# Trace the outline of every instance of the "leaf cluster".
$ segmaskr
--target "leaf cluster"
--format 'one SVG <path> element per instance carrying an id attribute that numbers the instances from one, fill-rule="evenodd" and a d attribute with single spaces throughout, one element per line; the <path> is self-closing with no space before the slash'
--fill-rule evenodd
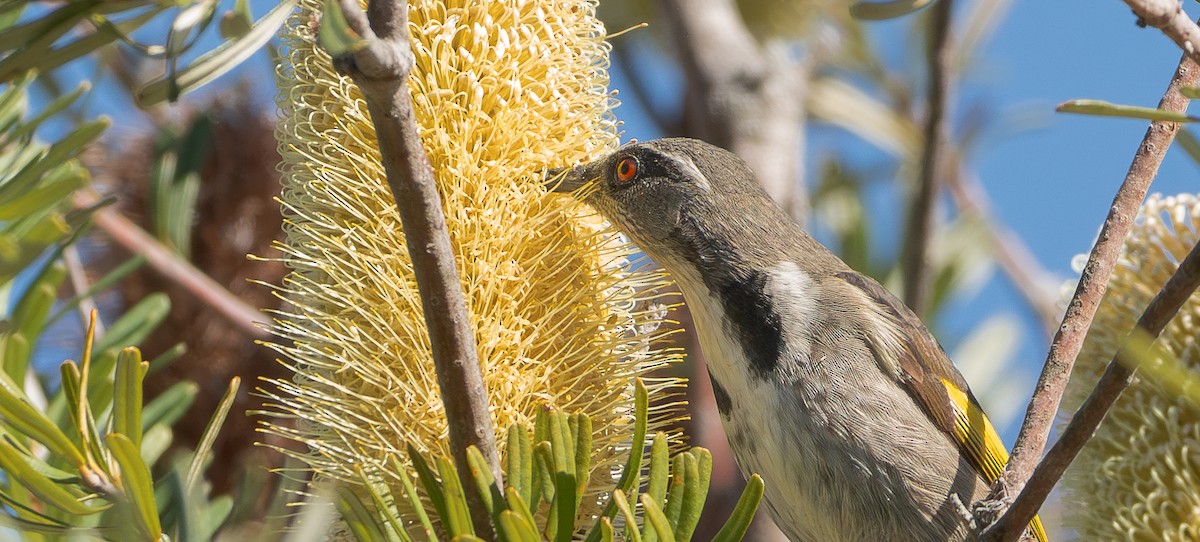
<path id="1" fill-rule="evenodd" d="M 467 541 L 480 540 L 467 503 L 466 491 L 478 491 L 488 513 L 491 528 L 500 542 L 568 541 L 578 539 L 594 542 L 622 539 L 634 542 L 669 542 L 692 539 L 708 492 L 713 458 L 707 450 L 698 446 L 670 457 L 666 434 L 657 433 L 650 448 L 648 467 L 643 465 L 644 451 L 640 445 L 630 449 L 624 467 L 607 497 L 603 512 L 593 520 L 581 516 L 580 508 L 591 473 L 591 422 L 588 416 L 546 409 L 539 413 L 532 428 L 513 426 L 507 432 L 506 488 L 497 483 L 481 454 L 473 447 L 467 451 L 473 479 L 463 484 L 450 457 L 440 456 L 429 462 L 410 445 L 409 456 L 423 492 L 419 491 L 402 464 L 388 465 L 389 470 L 400 475 L 405 495 L 393 495 L 381 481 L 380 473 L 370 474 L 360 467 L 361 487 L 339 487 L 337 506 L 350 530 L 360 542 L 383 540 L 406 542 L 416 539 Z M 738 541 L 746 533 L 765 489 L 761 478 L 754 475 L 725 525 L 713 540 Z M 645 443 L 647 430 L 648 392 L 640 379 L 637 383 L 633 443 Z"/>

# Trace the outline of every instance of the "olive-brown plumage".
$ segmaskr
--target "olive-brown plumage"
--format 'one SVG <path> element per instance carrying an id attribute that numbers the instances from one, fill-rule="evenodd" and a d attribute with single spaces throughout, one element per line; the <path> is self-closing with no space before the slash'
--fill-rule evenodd
<path id="1" fill-rule="evenodd" d="M 971 503 L 985 496 L 1008 456 L 961 375 L 918 318 L 893 295 L 871 279 L 854 271 L 800 228 L 770 200 L 743 161 L 727 151 L 693 139 L 674 138 L 629 145 L 591 163 L 548 173 L 547 182 L 554 191 L 570 192 L 596 208 L 677 279 L 693 317 L 728 440 L 743 472 L 761 474 L 766 484 L 766 503 L 780 527 L 793 541 L 965 540 L 969 533 Z M 1044 541 L 1039 521 L 1030 530 Z"/>

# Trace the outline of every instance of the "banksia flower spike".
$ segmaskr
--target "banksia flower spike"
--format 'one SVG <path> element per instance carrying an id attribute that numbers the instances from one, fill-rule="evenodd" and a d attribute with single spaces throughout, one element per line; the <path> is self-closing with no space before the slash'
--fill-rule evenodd
<path id="1" fill-rule="evenodd" d="M 1124 392 L 1065 476 L 1065 524 L 1083 540 L 1193 541 L 1200 539 L 1200 405 L 1182 394 L 1181 382 L 1200 378 L 1200 299 L 1194 294 L 1162 333 L 1156 344 L 1178 361 L 1177 374 L 1164 379 L 1162 371 L 1151 370 L 1158 364 L 1144 365 L 1136 382 Z M 1194 194 L 1168 197 L 1152 195 L 1145 204 L 1130 235 L 1074 369 L 1063 404 L 1067 412 L 1079 408 L 1139 316 L 1200 237 L 1200 202 Z"/>
<path id="2" fill-rule="evenodd" d="M 419 129 L 441 192 L 498 436 L 513 423 L 528 425 L 543 405 L 592 416 L 594 481 L 604 480 L 630 448 L 633 379 L 678 358 L 680 352 L 660 346 L 662 312 L 674 301 L 661 290 L 670 282 L 663 274 L 634 268 L 631 247 L 583 206 L 545 193 L 541 180 L 545 169 L 585 160 L 616 146 L 618 138 L 606 76 L 608 46 L 592 0 L 543 2 L 413 0 L 409 5 L 411 39 L 416 61 L 409 83 Z M 281 248 L 292 271 L 278 290 L 295 306 L 277 319 L 276 332 L 288 341 L 274 345 L 295 374 L 291 380 L 273 382 L 274 417 L 295 419 L 295 425 L 269 422 L 265 430 L 299 442 L 308 449 L 298 454 L 317 476 L 357 483 L 356 465 L 383 476 L 403 476 L 388 466 L 393 458 L 406 465 L 408 443 L 424 454 L 447 454 L 447 429 L 416 287 L 396 210 L 384 177 L 367 108 L 353 82 L 337 74 L 314 37 L 321 3 L 307 0 L 282 32 L 285 52 L 279 74 L 281 121 L 278 131 L 285 179 L 282 194 L 287 236 Z M 651 414 L 652 429 L 665 427 L 679 415 L 675 405 Z M 651 392 L 670 398 L 677 379 L 648 380 Z M 388 482 L 399 495 L 402 487 L 395 477 Z"/>

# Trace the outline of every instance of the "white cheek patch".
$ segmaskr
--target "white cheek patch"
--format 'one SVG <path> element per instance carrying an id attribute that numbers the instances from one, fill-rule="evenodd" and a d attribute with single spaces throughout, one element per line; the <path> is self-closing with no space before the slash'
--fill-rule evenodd
<path id="1" fill-rule="evenodd" d="M 707 177 L 703 174 L 689 157 L 685 155 L 683 156 L 676 156 L 672 158 L 675 163 L 683 172 L 686 176 L 695 180 L 696 184 L 706 192 L 712 192 L 712 187 Z"/>
<path id="2" fill-rule="evenodd" d="M 789 362 L 779 364 L 780 377 L 788 380 L 799 370 L 798 361 L 807 359 L 810 353 L 812 334 L 819 320 L 816 298 L 816 286 L 812 278 L 793 262 L 782 262 L 770 270 L 766 290 L 780 317 L 784 342 L 787 346 L 787 353 L 781 358 Z"/>

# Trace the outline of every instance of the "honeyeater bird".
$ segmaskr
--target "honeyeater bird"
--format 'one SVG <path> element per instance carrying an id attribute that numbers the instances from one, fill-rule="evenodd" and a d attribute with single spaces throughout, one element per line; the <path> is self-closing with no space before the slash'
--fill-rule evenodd
<path id="1" fill-rule="evenodd" d="M 691 312 L 726 436 L 743 474 L 758 473 L 766 483 L 765 501 L 777 524 L 794 541 L 960 541 L 970 534 L 970 505 L 986 495 L 1008 459 L 1007 451 L 961 375 L 917 316 L 879 283 L 855 271 L 802 230 L 765 193 L 746 164 L 733 153 L 694 139 L 672 138 L 627 145 L 593 162 L 547 172 L 547 186 L 557 192 L 570 193 L 595 208 L 675 278 Z M 1046 540 L 1040 521 L 1035 519 L 1026 535 Z"/>

